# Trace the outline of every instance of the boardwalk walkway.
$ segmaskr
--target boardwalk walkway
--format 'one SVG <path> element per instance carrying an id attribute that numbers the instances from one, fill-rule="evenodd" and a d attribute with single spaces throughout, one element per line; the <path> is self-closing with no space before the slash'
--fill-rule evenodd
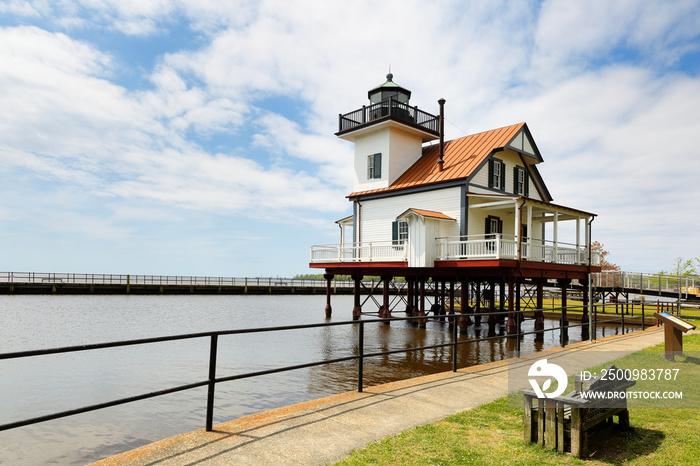
<path id="1" fill-rule="evenodd" d="M 365 389 L 364 393 L 350 392 L 245 417 L 215 426 L 212 432 L 199 430 L 163 440 L 95 463 L 100 466 L 133 465 L 191 465 L 195 464 L 220 465 L 252 464 L 305 465 L 325 464 L 343 459 L 353 450 L 415 426 L 426 424 L 467 409 L 490 402 L 507 394 L 509 361 L 498 362 L 392 383 Z M 629 353 L 663 342 L 663 328 L 653 328 L 645 331 L 605 338 L 592 343 L 583 342 L 526 356 L 514 363 L 527 367 L 535 361 L 544 358 L 576 371 L 620 357 L 622 353 Z"/>
<path id="2" fill-rule="evenodd" d="M 616 292 L 626 294 L 635 294 L 670 298 L 688 302 L 700 302 L 700 276 L 681 276 L 658 274 L 651 274 L 631 272 L 603 272 L 592 275 L 595 292 Z"/>

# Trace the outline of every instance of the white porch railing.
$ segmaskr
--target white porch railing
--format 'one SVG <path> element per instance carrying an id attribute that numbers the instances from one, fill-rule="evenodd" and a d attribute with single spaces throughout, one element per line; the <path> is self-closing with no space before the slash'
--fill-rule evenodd
<path id="1" fill-rule="evenodd" d="M 406 241 L 388 241 L 384 242 L 350 243 L 330 245 L 315 245 L 311 247 L 310 256 L 311 263 L 363 262 L 399 262 L 407 260 L 407 245 Z"/>
<path id="2" fill-rule="evenodd" d="M 436 238 L 437 254 L 436 260 L 508 259 L 518 259 L 518 242 L 513 237 L 505 238 L 500 234 L 493 234 L 489 235 L 472 235 L 465 237 Z M 588 265 L 588 248 L 565 243 L 537 240 L 530 240 L 523 238 L 520 258 L 524 260 L 577 265 Z M 597 250 L 592 252 L 591 265 L 600 265 L 600 256 Z"/>
<path id="3" fill-rule="evenodd" d="M 436 260 L 518 259 L 518 242 L 513 237 L 507 238 L 500 234 L 493 235 L 473 235 L 466 237 L 436 238 Z M 316 245 L 311 247 L 310 258 L 311 263 L 374 262 L 396 262 L 407 261 L 408 242 L 385 241 L 385 242 L 352 243 L 329 245 Z M 566 243 L 524 239 L 520 256 L 522 260 L 575 265 L 589 265 L 589 250 L 584 246 L 578 246 Z M 600 256 L 597 250 L 592 252 L 591 265 L 600 265 Z"/>

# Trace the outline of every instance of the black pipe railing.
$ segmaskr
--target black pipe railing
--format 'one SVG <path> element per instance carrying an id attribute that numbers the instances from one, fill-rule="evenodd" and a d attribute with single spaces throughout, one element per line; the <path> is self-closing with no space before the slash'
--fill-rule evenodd
<path id="1" fill-rule="evenodd" d="M 481 338 L 459 341 L 457 320 L 461 314 L 445 314 L 437 316 L 423 316 L 397 317 L 283 326 L 260 328 L 252 328 L 177 335 L 46 349 L 33 350 L 0 354 L 0 360 L 14 359 L 47 355 L 167 342 L 203 338 L 210 338 L 210 353 L 207 379 L 160 390 L 69 410 L 0 425 L 0 431 L 12 429 L 155 397 L 205 386 L 208 387 L 206 415 L 206 430 L 211 431 L 213 426 L 214 398 L 216 384 L 236 380 L 329 364 L 354 360 L 358 361 L 358 392 L 363 392 L 363 367 L 365 358 L 447 347 L 452 347 L 452 368 L 455 373 L 458 369 L 458 346 L 460 345 L 505 338 L 516 338 L 516 357 L 520 357 L 520 339 L 526 335 L 560 331 L 560 346 L 565 347 L 566 341 L 565 332 L 572 328 L 588 326 L 588 322 L 577 324 L 563 325 L 563 312 L 559 327 L 523 332 L 520 325 L 524 318 L 523 314 L 535 311 L 556 311 L 562 308 L 540 310 L 526 309 L 515 311 L 504 311 L 469 313 L 467 315 L 484 317 L 513 315 L 516 320 L 517 330 L 515 334 L 501 335 L 493 335 Z M 358 325 L 358 355 L 341 357 L 222 377 L 216 376 L 216 366 L 219 336 L 307 329 L 351 325 Z M 452 341 L 448 343 L 367 353 L 364 352 L 364 325 L 378 323 L 387 324 L 395 321 L 411 321 L 415 323 L 439 322 L 452 324 Z M 568 306 L 567 310 L 584 307 Z M 624 315 L 621 319 L 624 334 Z M 595 310 L 593 316 L 594 326 L 596 314 Z"/>

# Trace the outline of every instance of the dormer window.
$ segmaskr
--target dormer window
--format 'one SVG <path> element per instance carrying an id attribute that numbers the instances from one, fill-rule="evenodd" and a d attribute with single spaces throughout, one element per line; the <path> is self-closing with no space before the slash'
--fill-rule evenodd
<path id="1" fill-rule="evenodd" d="M 381 179 L 381 153 L 378 153 L 368 156 L 367 169 L 367 177 L 369 180 L 374 179 Z"/>
<path id="2" fill-rule="evenodd" d="M 505 191 L 505 163 L 501 160 L 492 157 L 489 161 L 489 188 L 493 188 L 498 190 Z"/>

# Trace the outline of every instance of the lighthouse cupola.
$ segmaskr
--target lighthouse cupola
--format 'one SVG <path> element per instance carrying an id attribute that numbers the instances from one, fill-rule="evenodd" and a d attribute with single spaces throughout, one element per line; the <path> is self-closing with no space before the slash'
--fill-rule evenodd
<path id="1" fill-rule="evenodd" d="M 440 126 L 439 117 L 421 110 L 408 104 L 412 92 L 393 82 L 393 76 L 390 72 L 386 77 L 386 82 L 368 91 L 369 104 L 351 112 L 339 115 L 339 131 L 335 134 L 341 138 L 355 143 L 355 169 L 354 192 L 387 188 L 422 156 L 422 144 L 438 139 Z"/>
<path id="2" fill-rule="evenodd" d="M 392 99 L 402 104 L 408 104 L 412 92 L 400 86 L 393 82 L 393 74 L 390 73 L 386 75 L 387 81 L 368 92 L 368 96 L 371 104 L 377 104 L 388 99 Z"/>

